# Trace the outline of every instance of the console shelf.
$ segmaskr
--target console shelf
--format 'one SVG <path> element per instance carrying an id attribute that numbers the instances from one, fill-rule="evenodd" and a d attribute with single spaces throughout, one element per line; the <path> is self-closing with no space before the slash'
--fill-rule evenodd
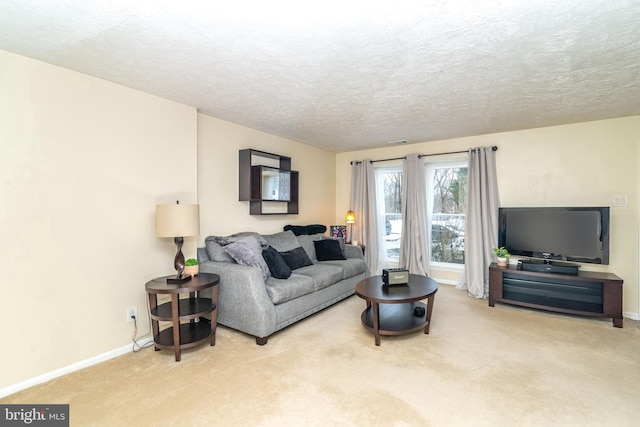
<path id="1" fill-rule="evenodd" d="M 299 172 L 291 170 L 291 157 L 274 154 L 252 149 L 239 150 L 239 201 L 249 201 L 250 215 L 271 215 L 298 214 L 299 205 L 298 201 L 299 183 Z"/>
<path id="2" fill-rule="evenodd" d="M 489 306 L 493 307 L 498 302 L 551 311 L 586 316 L 612 318 L 614 326 L 622 328 L 623 324 L 622 309 L 622 279 L 612 273 L 581 271 L 576 275 L 567 275 L 517 270 L 516 266 L 499 267 L 493 262 L 489 268 Z"/>

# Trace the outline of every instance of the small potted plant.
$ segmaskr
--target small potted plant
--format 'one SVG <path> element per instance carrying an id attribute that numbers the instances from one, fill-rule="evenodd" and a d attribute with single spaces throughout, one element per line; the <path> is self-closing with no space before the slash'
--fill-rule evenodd
<path id="1" fill-rule="evenodd" d="M 194 258 L 190 258 L 185 261 L 185 265 L 183 273 L 185 275 L 195 276 L 198 275 L 198 271 L 199 269 L 198 264 L 198 260 Z"/>
<path id="2" fill-rule="evenodd" d="M 506 248 L 504 247 L 500 247 L 498 248 L 494 248 L 492 251 L 493 255 L 496 256 L 497 260 L 497 265 L 501 267 L 506 267 L 508 264 L 508 260 L 510 256 L 510 254 Z"/>

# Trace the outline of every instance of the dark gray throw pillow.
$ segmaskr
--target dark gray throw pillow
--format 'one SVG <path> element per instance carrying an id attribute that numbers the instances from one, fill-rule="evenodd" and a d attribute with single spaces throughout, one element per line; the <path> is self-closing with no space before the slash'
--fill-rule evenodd
<path id="1" fill-rule="evenodd" d="M 337 240 L 329 239 L 324 239 L 315 241 L 314 242 L 315 248 L 318 261 L 340 260 L 344 260 L 346 259 L 340 246 L 340 244 Z"/>
<path id="2" fill-rule="evenodd" d="M 286 279 L 290 277 L 292 273 L 292 271 L 285 261 L 282 255 L 273 247 L 270 246 L 262 251 L 262 255 L 266 262 L 273 277 L 279 279 Z"/>
<path id="3" fill-rule="evenodd" d="M 306 266 L 314 265 L 313 264 L 306 252 L 302 247 L 298 247 L 289 251 L 280 253 L 282 256 L 286 264 L 293 270 Z"/>

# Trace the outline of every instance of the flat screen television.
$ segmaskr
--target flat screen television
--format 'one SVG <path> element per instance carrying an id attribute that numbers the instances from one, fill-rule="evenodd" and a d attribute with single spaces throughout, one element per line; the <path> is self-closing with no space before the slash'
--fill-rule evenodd
<path id="1" fill-rule="evenodd" d="M 609 207 L 505 207 L 499 209 L 499 247 L 505 246 L 512 255 L 551 260 L 570 261 L 584 263 L 609 264 Z"/>

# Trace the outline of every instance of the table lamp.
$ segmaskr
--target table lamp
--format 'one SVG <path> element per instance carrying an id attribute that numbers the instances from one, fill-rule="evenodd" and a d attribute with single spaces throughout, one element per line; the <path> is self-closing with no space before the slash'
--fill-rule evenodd
<path id="1" fill-rule="evenodd" d="M 158 237 L 173 237 L 177 247 L 177 251 L 174 262 L 174 267 L 178 273 L 175 277 L 167 278 L 167 283 L 182 283 L 191 280 L 191 275 L 183 275 L 185 260 L 181 249 L 184 242 L 184 236 L 193 236 L 199 234 L 199 205 L 193 204 L 179 204 L 178 200 L 175 204 L 156 205 L 156 233 Z"/>
<path id="2" fill-rule="evenodd" d="M 352 224 L 355 223 L 355 215 L 353 211 L 352 210 L 348 210 L 348 211 L 345 218 L 346 223 L 349 225 L 348 242 L 346 243 L 351 243 L 352 235 Z"/>

